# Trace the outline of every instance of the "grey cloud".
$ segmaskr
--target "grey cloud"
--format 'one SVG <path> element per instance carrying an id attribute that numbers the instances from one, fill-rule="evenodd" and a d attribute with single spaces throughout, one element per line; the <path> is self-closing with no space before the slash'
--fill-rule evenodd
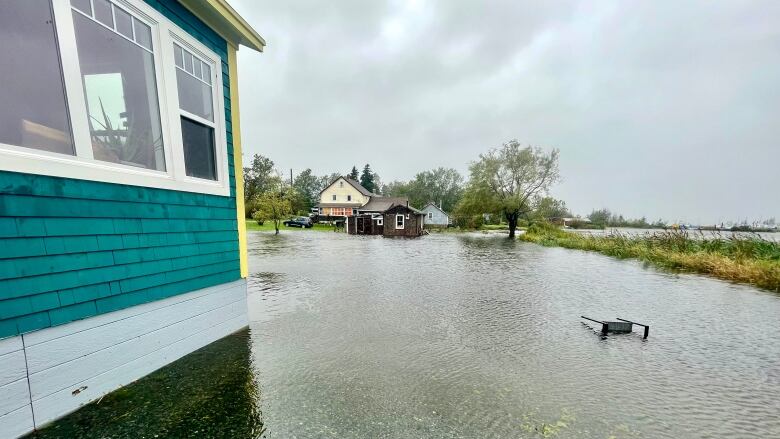
<path id="1" fill-rule="evenodd" d="M 780 103 L 780 2 L 522 2 L 390 1 L 284 2 L 233 0 L 233 5 L 270 43 L 262 55 L 244 49 L 239 52 L 243 140 L 246 154 L 261 153 L 274 159 L 280 167 L 301 170 L 310 166 L 316 173 L 345 172 L 354 164 L 371 163 L 384 180 L 411 178 L 416 172 L 439 166 L 455 167 L 465 173 L 468 165 L 478 154 L 511 138 L 535 145 L 560 147 L 563 182 L 553 190 L 580 214 L 604 205 L 628 215 L 710 222 L 741 217 L 780 216 L 780 160 L 778 112 Z"/>

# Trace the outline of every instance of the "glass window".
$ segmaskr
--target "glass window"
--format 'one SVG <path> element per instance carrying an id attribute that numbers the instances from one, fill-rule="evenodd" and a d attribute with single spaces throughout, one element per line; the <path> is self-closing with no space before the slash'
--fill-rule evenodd
<path id="1" fill-rule="evenodd" d="M 199 123 L 182 116 L 181 121 L 186 173 L 188 176 L 212 180 L 217 180 L 216 162 L 214 153 L 215 149 L 214 129 L 205 125 Z"/>
<path id="2" fill-rule="evenodd" d="M 174 45 L 174 49 L 175 65 L 180 68 L 184 68 L 183 59 L 183 50 L 178 45 Z"/>
<path id="3" fill-rule="evenodd" d="M 132 40 L 133 38 L 133 31 L 132 18 L 129 13 L 125 12 L 123 9 L 114 7 L 116 23 L 116 29 L 119 33 Z"/>
<path id="4" fill-rule="evenodd" d="M 113 29 L 114 25 L 112 7 L 111 3 L 106 0 L 94 0 L 95 13 L 94 18 L 100 22 Z"/>
<path id="5" fill-rule="evenodd" d="M 0 143 L 26 147 L 53 152 L 74 155 L 74 148 L 68 114 L 50 2 L 45 0 L 32 0 L 21 2 L 3 2 L 0 7 L 0 56 L 3 60 L 0 64 L 0 77 L 2 81 L 0 88 Z"/>
<path id="6" fill-rule="evenodd" d="M 396 228 L 403 228 L 404 226 L 404 216 L 402 215 L 396 215 Z"/>
<path id="7" fill-rule="evenodd" d="M 165 163 L 153 53 L 133 41 L 131 27 L 129 39 L 118 37 L 118 33 L 128 22 L 129 14 L 112 4 L 108 4 L 108 8 L 113 8 L 117 18 L 117 30 L 108 29 L 92 19 L 74 11 L 73 16 L 79 60 L 88 112 L 92 147 L 95 159 L 156 170 L 165 171 Z M 95 12 L 97 16 L 102 0 L 94 0 Z"/>
<path id="8" fill-rule="evenodd" d="M 147 25 L 134 18 L 133 19 L 134 33 L 136 42 L 148 50 L 152 50 L 152 43 L 151 28 Z"/>
<path id="9" fill-rule="evenodd" d="M 332 200 L 335 201 L 336 201 L 337 197 L 336 195 L 332 195 Z"/>
<path id="10" fill-rule="evenodd" d="M 177 85 L 180 109 L 201 117 L 210 121 L 214 121 L 214 108 L 212 96 L 212 89 L 210 77 L 202 78 L 202 61 L 195 57 L 187 51 L 176 45 L 174 52 L 183 52 L 184 68 L 176 68 L 177 78 Z"/>
<path id="11" fill-rule="evenodd" d="M 88 15 L 92 16 L 92 10 L 91 1 L 89 0 L 71 0 L 71 3 L 73 7 L 83 12 Z"/>
<path id="12" fill-rule="evenodd" d="M 203 77 L 205 62 L 181 46 L 174 44 L 174 54 L 179 106 L 182 111 L 181 119 L 185 153 L 185 168 L 188 176 L 213 180 L 217 180 L 217 175 L 215 163 L 215 143 L 214 106 L 212 85 L 210 76 Z"/>
<path id="13" fill-rule="evenodd" d="M 351 195 L 347 195 L 347 201 L 352 201 L 352 199 Z"/>

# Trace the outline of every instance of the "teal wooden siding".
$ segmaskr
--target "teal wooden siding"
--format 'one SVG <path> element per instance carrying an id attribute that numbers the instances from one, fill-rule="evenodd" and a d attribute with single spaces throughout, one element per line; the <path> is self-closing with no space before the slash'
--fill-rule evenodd
<path id="1" fill-rule="evenodd" d="M 225 197 L 0 171 L 0 338 L 64 323 L 239 279 L 240 271 L 236 210 L 229 76 L 226 41 L 174 0 L 146 0 L 149 4 L 222 57 L 222 62 L 230 176 L 230 197 Z"/>

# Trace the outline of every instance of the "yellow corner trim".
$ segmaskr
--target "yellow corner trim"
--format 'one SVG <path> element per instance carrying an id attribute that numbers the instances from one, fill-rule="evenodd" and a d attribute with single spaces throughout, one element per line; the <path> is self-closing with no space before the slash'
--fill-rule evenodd
<path id="1" fill-rule="evenodd" d="M 247 278 L 248 274 L 248 260 L 246 227 L 244 193 L 244 185 L 243 166 L 241 142 L 240 129 L 240 118 L 238 88 L 237 57 L 237 48 L 232 45 L 228 45 L 228 63 L 230 87 L 231 113 L 233 132 L 233 148 L 236 191 L 236 205 L 239 243 L 240 259 L 240 270 L 242 278 Z"/>

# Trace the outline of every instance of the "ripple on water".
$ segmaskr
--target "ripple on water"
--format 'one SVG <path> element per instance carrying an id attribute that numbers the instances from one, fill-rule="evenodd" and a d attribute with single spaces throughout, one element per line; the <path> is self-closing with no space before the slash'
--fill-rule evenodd
<path id="1" fill-rule="evenodd" d="M 542 247 L 484 235 L 432 235 L 416 240 L 357 237 L 331 233 L 291 233 L 278 236 L 250 233 L 250 319 L 264 415 L 269 437 L 433 437 L 536 437 L 540 429 L 561 437 L 780 437 L 780 347 L 779 296 L 706 278 L 660 271 L 633 261 L 618 261 L 598 254 Z M 578 319 L 581 314 L 604 318 L 625 317 L 652 324 L 650 339 L 643 341 L 638 334 L 602 337 Z"/>

